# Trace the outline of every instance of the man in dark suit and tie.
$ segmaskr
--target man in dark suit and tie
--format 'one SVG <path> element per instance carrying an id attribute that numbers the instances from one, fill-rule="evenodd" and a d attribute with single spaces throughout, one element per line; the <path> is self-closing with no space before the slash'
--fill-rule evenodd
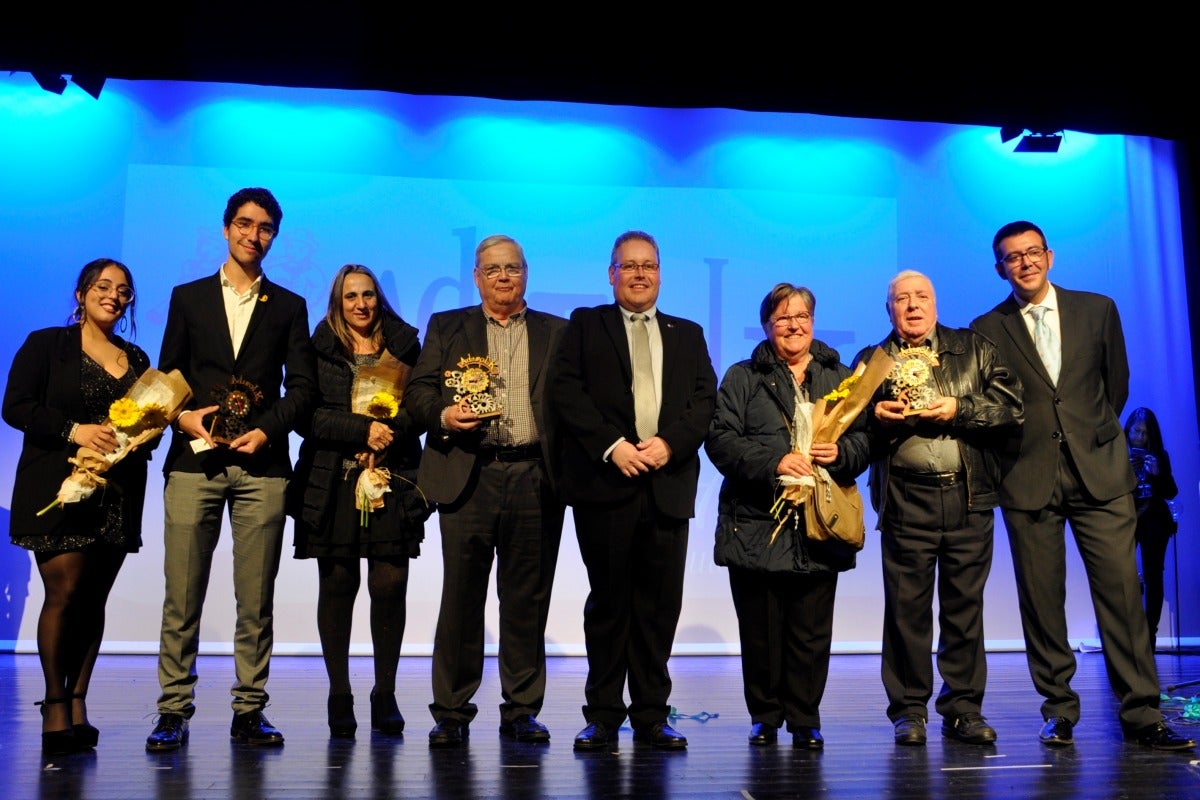
<path id="1" fill-rule="evenodd" d="M 1028 664 L 1037 691 L 1043 696 L 1041 742 L 1052 747 L 1070 746 L 1080 715 L 1079 695 L 1069 686 L 1077 665 L 1068 640 L 1065 606 L 1066 560 L 1064 526 L 1068 521 L 1085 565 L 1109 679 L 1120 702 L 1119 717 L 1126 739 L 1157 750 L 1191 750 L 1195 742 L 1176 733 L 1162 721 L 1156 665 L 1141 603 L 1135 556 L 1135 483 L 1119 418 L 1128 395 L 1129 371 L 1122 328 L 1115 303 L 1106 296 L 1056 287 L 1047 280 L 1055 258 L 1039 226 L 1019 220 L 1001 227 L 992 241 L 996 272 L 1012 286 L 1012 295 L 971 325 L 995 343 L 1004 361 L 1017 373 L 1024 388 L 1025 423 L 1002 458 L 1001 504 L 1013 558 Z"/>
<path id="2" fill-rule="evenodd" d="M 478 707 L 471 701 L 483 678 L 485 606 L 493 561 L 496 557 L 500 624 L 498 658 L 502 693 L 500 734 L 520 742 L 548 743 L 550 732 L 536 718 L 543 705 L 546 682 L 545 631 L 565 509 L 554 490 L 547 463 L 544 389 L 549 361 L 566 322 L 561 317 L 529 309 L 524 299 L 529 269 L 521 246 L 509 236 L 495 235 L 483 239 L 476 248 L 474 277 L 482 304 L 434 314 L 405 396 L 405 405 L 429 432 L 419 469 L 418 485 L 438 505 L 444 570 L 440 610 L 434 639 L 431 712 L 436 722 L 429 734 L 430 748 L 463 745 Z M 486 367 L 463 365 L 466 356 L 487 357 L 499 370 L 490 377 Z"/>
<path id="3" fill-rule="evenodd" d="M 661 269 L 657 243 L 648 233 L 632 230 L 616 238 L 607 272 L 616 303 L 574 311 L 554 360 L 549 391 L 562 462 L 560 485 L 572 510 L 581 553 L 591 587 L 583 614 L 589 672 L 585 683 L 587 725 L 574 740 L 575 750 L 601 750 L 615 744 L 619 727 L 628 715 L 637 741 L 668 750 L 685 749 L 688 740 L 668 724 L 671 681 L 667 666 L 681 608 L 689 522 L 694 510 L 700 464 L 698 454 L 715 408 L 716 379 L 701 326 L 657 311 Z M 623 702 L 627 679 L 630 703 Z"/>
<path id="4" fill-rule="evenodd" d="M 309 342 L 309 322 L 305 299 L 268 280 L 261 266 L 279 231 L 283 210 L 267 189 L 247 187 L 229 197 L 222 224 L 229 254 L 217 273 L 176 287 L 172 292 L 158 366 L 163 371 L 180 370 L 195 396 L 179 418 L 164 465 L 165 587 L 158 668 L 161 695 L 158 700 L 159 719 L 145 746 L 150 752 L 174 751 L 188 742 L 188 721 L 195 711 L 196 662 L 203 602 L 226 507 L 232 528 L 233 578 L 237 612 L 234 642 L 233 740 L 256 745 L 281 745 L 284 737 L 261 713 L 269 698 L 265 689 L 273 643 L 273 598 L 283 539 L 285 489 L 292 470 L 288 437 L 302 414 L 309 413 L 315 389 L 315 364 Z"/>

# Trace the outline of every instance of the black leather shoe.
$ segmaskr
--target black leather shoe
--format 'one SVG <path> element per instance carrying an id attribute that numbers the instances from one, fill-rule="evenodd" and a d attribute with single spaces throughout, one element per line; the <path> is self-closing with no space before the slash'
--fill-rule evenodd
<path id="1" fill-rule="evenodd" d="M 378 692 L 373 690 L 370 697 L 371 705 L 371 724 L 373 729 L 387 735 L 397 736 L 402 735 L 405 725 L 405 720 L 398 708 L 394 692 Z"/>
<path id="2" fill-rule="evenodd" d="M 748 739 L 750 744 L 756 746 L 768 746 L 776 743 L 778 736 L 778 728 L 763 722 L 758 722 L 753 724 Z"/>
<path id="3" fill-rule="evenodd" d="M 824 739 L 819 729 L 814 727 L 801 726 L 792 731 L 793 743 L 793 748 L 813 750 L 822 750 L 824 746 Z"/>
<path id="4" fill-rule="evenodd" d="M 611 728 L 602 722 L 597 721 L 590 723 L 575 737 L 573 747 L 577 751 L 589 751 L 605 749 L 613 746 L 617 743 L 618 735 L 616 728 Z"/>
<path id="5" fill-rule="evenodd" d="M 895 721 L 894 728 L 895 744 L 905 746 L 925 746 L 927 739 L 926 720 L 920 717 L 905 717 Z"/>
<path id="6" fill-rule="evenodd" d="M 530 715 L 521 715 L 510 721 L 502 721 L 499 727 L 499 731 L 501 735 L 519 742 L 534 743 L 542 743 L 550 741 L 550 734 L 547 727 Z"/>
<path id="7" fill-rule="evenodd" d="M 1051 747 L 1064 747 L 1073 745 L 1073 723 L 1062 717 L 1052 717 L 1046 721 L 1039 734 L 1039 740 L 1044 744 Z"/>
<path id="8" fill-rule="evenodd" d="M 336 738 L 354 738 L 357 727 L 357 723 L 354 713 L 354 700 L 351 694 L 330 694 L 327 701 L 327 719 L 331 737 Z"/>
<path id="9" fill-rule="evenodd" d="M 968 744 L 981 745 L 990 745 L 995 743 L 997 739 L 996 731 L 990 726 L 982 715 L 972 712 L 943 720 L 942 727 L 943 736 Z"/>
<path id="10" fill-rule="evenodd" d="M 230 732 L 232 740 L 258 746 L 278 746 L 284 744 L 284 738 L 281 732 L 272 726 L 260 709 L 234 715 Z"/>
<path id="11" fill-rule="evenodd" d="M 686 749 L 688 742 L 686 737 L 673 729 L 666 721 L 655 723 L 644 728 L 636 729 L 634 733 L 634 743 L 648 744 L 657 749 L 672 750 L 679 750 Z"/>
<path id="12" fill-rule="evenodd" d="M 179 749 L 189 741 L 188 720 L 180 714 L 165 713 L 160 715 L 157 723 L 151 734 L 146 741 L 146 750 L 152 752 L 161 752 L 174 751 Z"/>
<path id="13" fill-rule="evenodd" d="M 1157 750 L 1170 751 L 1182 751 L 1196 749 L 1196 741 L 1180 735 L 1174 731 L 1162 721 L 1155 724 L 1125 734 L 1126 740 Z"/>
<path id="14" fill-rule="evenodd" d="M 467 723 L 454 718 L 446 718 L 437 722 L 433 729 L 428 734 L 430 748 L 454 747 L 462 745 L 469 737 L 469 727 Z"/>

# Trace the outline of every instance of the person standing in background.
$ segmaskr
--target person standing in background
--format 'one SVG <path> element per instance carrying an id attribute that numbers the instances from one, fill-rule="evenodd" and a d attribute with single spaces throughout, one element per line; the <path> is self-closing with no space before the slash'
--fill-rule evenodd
<path id="1" fill-rule="evenodd" d="M 1124 428 L 1128 444 L 1130 461 L 1136 478 L 1135 503 L 1137 518 L 1135 538 L 1140 554 L 1146 618 L 1152 645 L 1156 642 L 1164 599 L 1164 576 L 1167 545 L 1179 529 L 1169 502 L 1179 494 L 1156 415 L 1149 408 L 1139 407 L 1128 415 Z"/>

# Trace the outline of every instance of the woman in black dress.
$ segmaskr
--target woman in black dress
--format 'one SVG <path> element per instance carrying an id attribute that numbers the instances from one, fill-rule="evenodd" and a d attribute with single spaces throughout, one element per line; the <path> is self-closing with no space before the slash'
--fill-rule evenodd
<path id="1" fill-rule="evenodd" d="M 1146 615 L 1152 641 L 1156 640 L 1164 598 L 1164 580 L 1166 547 L 1178 528 L 1168 503 L 1178 495 L 1178 488 L 1173 477 L 1169 455 L 1165 449 L 1160 428 L 1155 414 L 1148 408 L 1140 407 L 1131 412 L 1124 425 L 1132 464 L 1138 483 L 1135 494 L 1137 514 L 1136 541 L 1140 551 Z"/>
<path id="2" fill-rule="evenodd" d="M 12 493 L 10 534 L 13 544 L 32 551 L 45 593 L 37 628 L 38 650 L 46 684 L 42 708 L 42 744 L 45 755 L 61 755 L 96 746 L 100 732 L 88 722 L 85 699 L 104 632 L 106 601 L 125 557 L 141 547 L 141 524 L 150 446 L 131 453 L 103 474 L 106 484 L 82 501 L 59 506 L 38 514 L 53 498 L 73 467 L 68 461 L 82 445 L 106 455 L 118 449 L 116 431 L 104 423 L 112 401 L 123 396 L 150 364 L 145 352 L 116 333 L 118 329 L 134 332 L 134 283 L 128 267 L 111 259 L 97 259 L 82 267 L 73 296 L 77 305 L 66 327 L 47 328 L 31 333 L 13 359 L 3 402 L 3 420 L 24 434 Z"/>
<path id="3" fill-rule="evenodd" d="M 395 314 L 368 267 L 350 264 L 339 269 L 332 284 L 326 317 L 317 326 L 311 339 L 317 355 L 320 398 L 300 450 L 288 512 L 296 519 L 295 557 L 317 559 L 319 578 L 317 624 L 330 685 L 327 709 L 331 736 L 353 737 L 356 727 L 349 674 L 349 651 L 353 610 L 360 583 L 360 561 L 366 558 L 375 679 L 371 697 L 371 728 L 386 734 L 401 735 L 405 722 L 395 699 L 395 681 L 405 624 L 409 560 L 418 556 L 426 519 L 432 511 L 415 485 L 422 429 L 398 404 L 420 349 L 417 330 Z M 374 466 L 386 480 L 381 506 L 364 511 L 358 484 L 364 470 Z M 381 382 L 388 389 L 386 402 L 371 403 Z"/>

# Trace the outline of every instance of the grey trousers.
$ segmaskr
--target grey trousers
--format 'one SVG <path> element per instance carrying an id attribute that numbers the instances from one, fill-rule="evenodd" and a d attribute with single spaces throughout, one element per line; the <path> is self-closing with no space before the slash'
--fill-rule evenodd
<path id="1" fill-rule="evenodd" d="M 234 653 L 236 681 L 231 690 L 235 714 L 263 708 L 269 699 L 265 690 L 273 644 L 273 605 L 274 585 L 280 562 L 285 515 L 284 504 L 287 479 L 252 476 L 235 465 L 210 478 L 200 473 L 170 472 L 164 490 L 165 596 L 163 606 L 158 669 L 161 691 L 157 711 L 191 717 L 195 711 L 196 659 L 199 647 L 201 617 L 214 555 L 221 532 L 223 513 L 227 506 L 232 535 L 232 571 L 236 610 Z"/>

